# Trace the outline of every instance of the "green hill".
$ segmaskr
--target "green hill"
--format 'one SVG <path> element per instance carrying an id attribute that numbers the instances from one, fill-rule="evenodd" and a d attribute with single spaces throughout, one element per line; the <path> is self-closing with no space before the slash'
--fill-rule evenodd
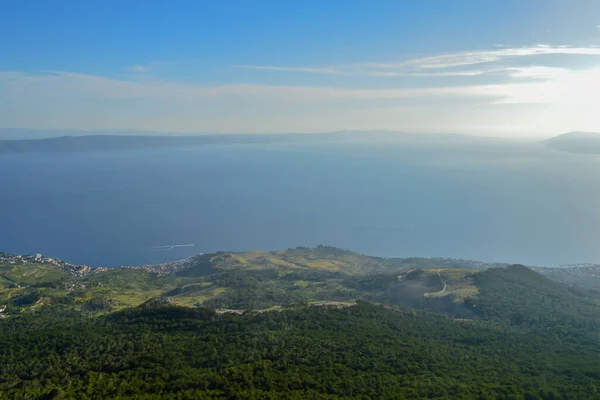
<path id="1" fill-rule="evenodd" d="M 136 306 L 153 297 L 168 296 L 178 305 L 187 306 L 201 305 L 217 308 L 242 310 L 251 309 L 265 309 L 299 303 L 333 301 L 352 301 L 359 299 L 407 305 L 426 302 L 432 304 L 449 299 L 461 301 L 465 296 L 476 292 L 471 279 L 467 275 L 482 267 L 481 263 L 450 259 L 398 258 L 384 258 L 364 256 L 357 253 L 328 246 L 313 248 L 299 248 L 272 252 L 254 251 L 241 253 L 225 252 L 197 255 L 182 265 L 141 268 L 118 268 L 89 273 L 79 276 L 60 266 L 41 264 L 4 264 L 5 285 L 0 293 L 0 305 L 5 304 L 19 311 L 42 304 L 67 304 L 81 310 L 87 310 L 92 302 L 94 310 L 103 303 L 107 311 Z M 402 282 L 402 275 L 413 269 L 425 270 L 424 285 L 413 280 Z M 442 287 L 441 278 L 436 274 L 440 270 L 446 271 L 442 274 L 448 283 L 448 289 L 443 293 L 438 293 Z M 425 298 L 425 293 L 433 293 L 430 299 Z"/>
<path id="2" fill-rule="evenodd" d="M 600 299 L 575 290 L 568 286 L 551 280 L 525 267 L 517 265 L 504 268 L 493 268 L 480 273 L 475 276 L 475 283 L 479 290 L 478 295 L 466 300 L 466 306 L 472 309 L 475 315 L 485 319 L 499 321 L 536 331 L 542 330 L 551 331 L 557 334 L 573 335 L 590 334 L 592 340 L 600 339 L 599 331 L 600 327 Z"/>
<path id="3" fill-rule="evenodd" d="M 450 259 L 386 258 L 372 257 L 327 246 L 300 248 L 271 252 L 255 251 L 239 253 L 225 252 L 198 255 L 181 264 L 142 268 L 117 268 L 85 273 L 59 260 L 56 264 L 24 262 L 0 264 L 0 306 L 7 306 L 4 317 L 51 305 L 64 305 L 80 311 L 108 312 L 136 306 L 154 297 L 168 297 L 175 305 L 192 307 L 197 306 L 240 311 L 273 309 L 301 304 L 340 302 L 350 304 L 357 300 L 429 310 L 463 318 L 494 319 L 513 324 L 532 326 L 563 320 L 571 320 L 572 316 L 584 315 L 595 318 L 596 301 L 592 292 L 582 292 L 550 280 L 525 267 L 515 266 L 488 268 L 496 265 Z"/>
<path id="4" fill-rule="evenodd" d="M 97 398 L 178 399 L 182 398 L 387 399 L 600 399 L 600 336 L 600 306 L 596 293 L 557 283 L 521 265 L 501 266 L 454 259 L 391 259 L 371 257 L 326 246 L 271 252 L 221 252 L 199 255 L 178 263 L 96 271 L 37 256 L 22 257 L 2 254 L 0 297 L 0 399 Z"/>

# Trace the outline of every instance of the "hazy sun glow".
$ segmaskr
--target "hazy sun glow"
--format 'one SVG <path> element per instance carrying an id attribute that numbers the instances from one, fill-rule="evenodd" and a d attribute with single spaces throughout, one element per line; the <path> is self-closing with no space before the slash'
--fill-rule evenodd
<path id="1" fill-rule="evenodd" d="M 236 23 L 226 24 L 229 18 L 190 23 L 177 9 L 179 30 L 158 31 L 141 21 L 120 21 L 146 34 L 124 35 L 118 43 L 85 25 L 75 31 L 42 14 L 43 26 L 31 25 L 37 35 L 18 37 L 6 44 L 4 54 L 18 54 L 0 61 L 0 120 L 3 127 L 25 128 L 139 130 L 190 132 L 319 132 L 343 129 L 376 129 L 451 132 L 507 136 L 548 136 L 566 131 L 583 130 L 600 131 L 600 118 L 595 117 L 600 87 L 600 32 L 594 19 L 596 5 L 589 1 L 561 7 L 544 3 L 544 12 L 529 2 L 509 5 L 488 4 L 476 12 L 456 5 L 449 11 L 455 18 L 432 19 L 431 10 L 398 2 L 388 16 L 382 8 L 363 10 L 377 14 L 381 23 L 374 24 L 359 12 L 355 23 L 341 19 L 337 7 L 321 11 L 296 10 L 293 14 L 273 9 L 249 18 L 246 11 L 234 17 Z M 58 38 L 50 54 L 40 37 Z M 97 30 L 106 28 L 106 20 L 92 21 Z M 94 42 L 101 48 L 105 36 L 108 44 L 104 50 L 95 51 Z M 286 29 L 270 24 L 285 20 Z M 242 35 L 235 29 L 246 29 Z"/>

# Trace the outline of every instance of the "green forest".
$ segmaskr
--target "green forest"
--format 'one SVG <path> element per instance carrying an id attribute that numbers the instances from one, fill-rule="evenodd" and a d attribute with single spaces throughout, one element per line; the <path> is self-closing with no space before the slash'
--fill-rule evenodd
<path id="1" fill-rule="evenodd" d="M 0 324 L 3 345 L 0 350 L 1 372 L 0 391 L 2 398 L 156 399 L 211 398 L 247 399 L 281 398 L 288 399 L 323 398 L 373 399 L 424 398 L 453 399 L 576 399 L 599 398 L 600 365 L 598 347 L 581 341 L 574 342 L 548 334 L 533 335 L 511 326 L 480 321 L 463 321 L 415 310 L 396 310 L 361 302 L 348 308 L 304 307 L 277 312 L 217 315 L 213 310 L 184 308 L 167 305 L 137 308 L 95 318 L 53 308 Z"/>
<path id="2" fill-rule="evenodd" d="M 442 399 L 600 399 L 600 302 L 595 291 L 556 282 L 520 265 L 475 270 L 433 261 L 427 269 L 427 261 L 389 261 L 379 269 L 350 254 L 329 249 L 301 249 L 268 259 L 220 253 L 170 275 L 149 277 L 148 272 L 128 269 L 108 271 L 79 278 L 40 272 L 37 280 L 30 277 L 42 267 L 23 266 L 4 268 L 12 286 L 6 286 L 5 315 L 0 321 L 0 399 Z M 138 304 L 125 307 L 117 298 L 104 295 L 109 289 L 121 288 L 120 299 L 129 294 Z M 211 286 L 215 295 L 199 302 L 197 296 Z M 183 305 L 177 296 L 191 295 L 195 304 Z M 146 300 L 140 288 L 157 295 Z M 74 289 L 60 292 L 66 283 Z"/>

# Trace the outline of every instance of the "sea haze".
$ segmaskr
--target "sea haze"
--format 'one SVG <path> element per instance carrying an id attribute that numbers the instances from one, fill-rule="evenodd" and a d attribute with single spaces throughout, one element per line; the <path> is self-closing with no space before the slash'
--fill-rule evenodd
<path id="1" fill-rule="evenodd" d="M 183 258 L 194 253 L 222 250 L 276 249 L 327 244 L 379 256 L 438 256 L 544 265 L 578 262 L 600 262 L 600 206 L 600 156 L 564 153 L 535 144 L 454 137 L 399 141 L 340 140 L 335 134 L 326 140 L 285 143 L 208 145 L 202 147 L 93 152 L 0 154 L 0 250 L 15 253 L 41 253 L 79 264 L 110 266 L 142 264 Z"/>

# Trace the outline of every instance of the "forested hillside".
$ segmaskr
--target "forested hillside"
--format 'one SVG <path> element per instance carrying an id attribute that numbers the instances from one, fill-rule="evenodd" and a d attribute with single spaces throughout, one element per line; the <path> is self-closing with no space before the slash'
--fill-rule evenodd
<path id="1" fill-rule="evenodd" d="M 57 309 L 51 309 L 0 323 L 0 333 L 4 344 L 0 349 L 1 371 L 0 398 L 157 399 L 204 398 L 257 399 L 271 398 L 296 399 L 316 398 L 391 399 L 437 398 L 442 399 L 576 399 L 597 398 L 600 368 L 598 351 L 551 336 L 528 335 L 511 326 L 459 320 L 410 310 L 397 310 L 362 303 L 348 308 L 303 307 L 284 311 L 241 315 L 227 314 L 219 315 L 210 310 L 172 307 L 141 307 L 98 318 L 86 318 Z"/>
<path id="2" fill-rule="evenodd" d="M 203 255 L 171 265 L 89 271 L 58 262 L 52 264 L 15 261 L 1 266 L 0 311 L 0 399 L 39 399 L 62 398 L 85 399 L 170 399 L 197 398 L 262 399 L 267 398 L 302 399 L 406 399 L 425 398 L 454 399 L 600 399 L 600 303 L 596 291 L 555 282 L 521 265 L 497 266 L 459 260 L 437 259 L 382 259 L 324 246 L 313 249 L 299 248 L 278 252 L 218 253 Z"/>

